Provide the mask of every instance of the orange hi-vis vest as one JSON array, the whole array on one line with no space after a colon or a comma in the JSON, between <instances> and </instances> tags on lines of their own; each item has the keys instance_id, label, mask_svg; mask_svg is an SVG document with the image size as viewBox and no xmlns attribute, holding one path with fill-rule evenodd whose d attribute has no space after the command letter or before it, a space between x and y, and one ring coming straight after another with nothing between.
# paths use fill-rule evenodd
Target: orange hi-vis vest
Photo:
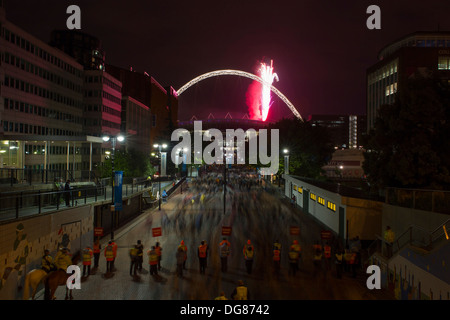
<instances>
[{"instance_id":1,"label":"orange hi-vis vest","mask_svg":"<svg viewBox=\"0 0 450 320\"><path fill-rule=\"evenodd\" d=\"M94 244L93 247L93 253L100 253L100 245L98 244Z\"/></svg>"},{"instance_id":2,"label":"orange hi-vis vest","mask_svg":"<svg viewBox=\"0 0 450 320\"><path fill-rule=\"evenodd\" d=\"M161 256L161 247L155 247L155 250L158 256Z\"/></svg>"},{"instance_id":3,"label":"orange hi-vis vest","mask_svg":"<svg viewBox=\"0 0 450 320\"><path fill-rule=\"evenodd\" d=\"M325 258L331 258L331 247L326 245L324 247L324 254Z\"/></svg>"},{"instance_id":4,"label":"orange hi-vis vest","mask_svg":"<svg viewBox=\"0 0 450 320\"><path fill-rule=\"evenodd\" d=\"M199 253L199 257L201 258L205 258L207 253L207 245L201 245L198 247Z\"/></svg>"},{"instance_id":5,"label":"orange hi-vis vest","mask_svg":"<svg viewBox=\"0 0 450 320\"><path fill-rule=\"evenodd\" d=\"M105 255L107 261L113 261L114 259L114 250L112 245L109 245L105 247L104 255Z\"/></svg>"},{"instance_id":6,"label":"orange hi-vis vest","mask_svg":"<svg viewBox=\"0 0 450 320\"><path fill-rule=\"evenodd\" d=\"M157 250L152 250L148 252L149 258L149 264L152 265L156 265L158 262L158 255L156 251Z\"/></svg>"},{"instance_id":7,"label":"orange hi-vis vest","mask_svg":"<svg viewBox=\"0 0 450 320\"><path fill-rule=\"evenodd\" d=\"M314 251L317 250L322 250L322 246L319 244L314 244L313 247Z\"/></svg>"},{"instance_id":8,"label":"orange hi-vis vest","mask_svg":"<svg viewBox=\"0 0 450 320\"><path fill-rule=\"evenodd\" d=\"M276 249L274 250L273 251L273 260L276 261L280 261L280 250Z\"/></svg>"},{"instance_id":9,"label":"orange hi-vis vest","mask_svg":"<svg viewBox=\"0 0 450 320\"><path fill-rule=\"evenodd\" d=\"M93 253L92 249L88 248L85 248L83 251L83 256L82 254L83 260L83 265L91 265L91 258L93 254Z\"/></svg>"}]
</instances>

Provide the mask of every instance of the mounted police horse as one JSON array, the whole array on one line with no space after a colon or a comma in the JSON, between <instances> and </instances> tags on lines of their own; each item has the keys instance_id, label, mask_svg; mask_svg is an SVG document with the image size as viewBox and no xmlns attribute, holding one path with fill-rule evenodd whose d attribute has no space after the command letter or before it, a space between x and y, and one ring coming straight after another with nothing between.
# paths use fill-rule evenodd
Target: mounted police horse
<instances>
[{"instance_id":1,"label":"mounted police horse","mask_svg":"<svg viewBox=\"0 0 450 320\"><path fill-rule=\"evenodd\" d=\"M59 269L60 270L53 271L49 273L44 282L45 286L44 299L47 300L53 300L55 299L54 295L58 286L66 286L66 294L65 299L73 299L72 293L72 289L68 289L66 284L70 274L66 273L66 271ZM77 265L78 261L80 260L81 256L80 252L77 252L72 258L72 265Z\"/></svg>"},{"instance_id":2,"label":"mounted police horse","mask_svg":"<svg viewBox=\"0 0 450 320\"><path fill-rule=\"evenodd\" d=\"M32 293L31 297L33 301L38 287L41 283L44 283L46 276L47 278L48 273L42 269L33 269L27 274L25 278L24 291L23 297L24 301L29 299L30 286L32 289Z\"/></svg>"}]
</instances>

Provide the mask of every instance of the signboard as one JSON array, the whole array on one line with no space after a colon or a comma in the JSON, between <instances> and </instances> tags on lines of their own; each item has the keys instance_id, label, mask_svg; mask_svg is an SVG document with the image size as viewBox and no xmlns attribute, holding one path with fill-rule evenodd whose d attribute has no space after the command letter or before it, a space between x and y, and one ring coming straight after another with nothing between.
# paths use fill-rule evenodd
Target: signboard
<instances>
[{"instance_id":1,"label":"signboard","mask_svg":"<svg viewBox=\"0 0 450 320\"><path fill-rule=\"evenodd\" d=\"M153 237L158 237L162 235L162 228L160 227L156 228L152 228L152 233Z\"/></svg>"},{"instance_id":2,"label":"signboard","mask_svg":"<svg viewBox=\"0 0 450 320\"><path fill-rule=\"evenodd\" d=\"M122 193L123 175L123 171L115 171L114 186L114 206L116 211L120 211L123 210L122 205Z\"/></svg>"},{"instance_id":3,"label":"signboard","mask_svg":"<svg viewBox=\"0 0 450 320\"><path fill-rule=\"evenodd\" d=\"M232 227L227 227L223 226L222 229L222 236L229 236L231 235Z\"/></svg>"},{"instance_id":4,"label":"signboard","mask_svg":"<svg viewBox=\"0 0 450 320\"><path fill-rule=\"evenodd\" d=\"M103 231L104 231L103 227L95 227L94 230L94 236L98 236L99 237L103 236Z\"/></svg>"},{"instance_id":5,"label":"signboard","mask_svg":"<svg viewBox=\"0 0 450 320\"><path fill-rule=\"evenodd\" d=\"M290 229L290 235L299 235L300 233L300 227L295 226L291 226Z\"/></svg>"},{"instance_id":6,"label":"signboard","mask_svg":"<svg viewBox=\"0 0 450 320\"><path fill-rule=\"evenodd\" d=\"M331 231L326 230L322 230L324 231L321 231L321 239L327 240L325 239L330 239L332 238L332 234Z\"/></svg>"}]
</instances>

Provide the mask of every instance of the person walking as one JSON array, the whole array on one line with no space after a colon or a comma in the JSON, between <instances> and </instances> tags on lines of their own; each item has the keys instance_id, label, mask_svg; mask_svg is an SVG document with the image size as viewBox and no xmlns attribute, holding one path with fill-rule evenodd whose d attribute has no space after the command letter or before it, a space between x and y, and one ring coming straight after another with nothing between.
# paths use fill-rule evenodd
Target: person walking
<instances>
[{"instance_id":1,"label":"person walking","mask_svg":"<svg viewBox=\"0 0 450 320\"><path fill-rule=\"evenodd\" d=\"M323 254L325 263L325 266L326 270L330 270L331 268L331 247L327 242L324 246Z\"/></svg>"},{"instance_id":2,"label":"person walking","mask_svg":"<svg viewBox=\"0 0 450 320\"><path fill-rule=\"evenodd\" d=\"M155 249L156 252L158 256L158 270L161 270L162 251L162 249L159 242L156 242Z\"/></svg>"},{"instance_id":3,"label":"person walking","mask_svg":"<svg viewBox=\"0 0 450 320\"><path fill-rule=\"evenodd\" d=\"M344 255L342 251L342 249L335 254L336 261L335 259L336 271L336 276L339 280L340 279L342 278L343 266L343 261Z\"/></svg>"},{"instance_id":4,"label":"person walking","mask_svg":"<svg viewBox=\"0 0 450 320\"><path fill-rule=\"evenodd\" d=\"M200 245L198 248L198 254L200 269L200 274L205 274L206 265L207 259L207 254L208 248L205 240L202 240Z\"/></svg>"},{"instance_id":5,"label":"person walking","mask_svg":"<svg viewBox=\"0 0 450 320\"><path fill-rule=\"evenodd\" d=\"M144 247L140 239L139 241L138 239L136 248L138 249L137 256L137 268L140 273L142 271L143 257Z\"/></svg>"},{"instance_id":6,"label":"person walking","mask_svg":"<svg viewBox=\"0 0 450 320\"><path fill-rule=\"evenodd\" d=\"M289 270L288 274L294 276L295 276L298 269L299 253L299 251L295 250L295 246L291 246L288 254L289 264Z\"/></svg>"},{"instance_id":7,"label":"person walking","mask_svg":"<svg viewBox=\"0 0 450 320\"><path fill-rule=\"evenodd\" d=\"M219 295L220 296L218 296L213 300L228 300L225 295L224 291L221 291Z\"/></svg>"},{"instance_id":8,"label":"person walking","mask_svg":"<svg viewBox=\"0 0 450 320\"><path fill-rule=\"evenodd\" d=\"M116 270L115 267L115 262L117 255L117 250L118 246L116 242L115 242L113 238L112 240L112 244L111 242L113 249L113 258L111 267L111 271L115 271Z\"/></svg>"},{"instance_id":9,"label":"person walking","mask_svg":"<svg viewBox=\"0 0 450 320\"><path fill-rule=\"evenodd\" d=\"M313 272L314 276L317 276L321 270L322 268L322 251L318 249L316 249L314 254L313 257L314 270Z\"/></svg>"},{"instance_id":10,"label":"person walking","mask_svg":"<svg viewBox=\"0 0 450 320\"><path fill-rule=\"evenodd\" d=\"M155 245L150 248L152 249L148 251L149 262L150 268L150 275L158 275L158 255L155 249Z\"/></svg>"},{"instance_id":11,"label":"person walking","mask_svg":"<svg viewBox=\"0 0 450 320\"><path fill-rule=\"evenodd\" d=\"M391 228L390 226L387 226L384 234L384 238L386 245L386 252L387 258L391 258L393 253L393 243L395 239L395 234Z\"/></svg>"},{"instance_id":12,"label":"person walking","mask_svg":"<svg viewBox=\"0 0 450 320\"><path fill-rule=\"evenodd\" d=\"M230 255L231 250L230 249L231 245L229 241L224 237L222 241L219 244L219 250L221 262L221 271L225 273L226 271L227 273L227 266L228 258Z\"/></svg>"},{"instance_id":13,"label":"person walking","mask_svg":"<svg viewBox=\"0 0 450 320\"><path fill-rule=\"evenodd\" d=\"M90 275L92 259L93 254L93 250L88 246L83 250L82 258L83 262L83 275L81 276L85 277L86 273L86 268L87 270L87 276L89 276Z\"/></svg>"},{"instance_id":14,"label":"person walking","mask_svg":"<svg viewBox=\"0 0 450 320\"><path fill-rule=\"evenodd\" d=\"M248 274L251 274L252 270L253 261L254 257L254 248L250 240L247 240L247 244L244 246L243 251L246 268Z\"/></svg>"},{"instance_id":15,"label":"person walking","mask_svg":"<svg viewBox=\"0 0 450 320\"><path fill-rule=\"evenodd\" d=\"M177 249L176 256L177 272L177 276L179 277L183 277L183 265L187 257L187 255L186 253L180 245Z\"/></svg>"},{"instance_id":16,"label":"person walking","mask_svg":"<svg viewBox=\"0 0 450 320\"><path fill-rule=\"evenodd\" d=\"M105 248L104 253L104 255L106 259L106 273L111 273L113 270L114 251L113 245L111 240L110 240Z\"/></svg>"},{"instance_id":17,"label":"person walking","mask_svg":"<svg viewBox=\"0 0 450 320\"><path fill-rule=\"evenodd\" d=\"M138 263L138 253L139 251L137 243L135 246L134 244L130 250L129 249L130 263L130 276L135 276L137 275Z\"/></svg>"},{"instance_id":18,"label":"person walking","mask_svg":"<svg viewBox=\"0 0 450 320\"><path fill-rule=\"evenodd\" d=\"M183 239L180 243L179 248L183 248L182 249L185 253L184 258L185 256L185 259L183 263L183 269L186 270L186 266L187 254L187 245L186 247L185 243Z\"/></svg>"},{"instance_id":19,"label":"person walking","mask_svg":"<svg viewBox=\"0 0 450 320\"><path fill-rule=\"evenodd\" d=\"M101 251L101 246L99 242L99 239L97 238L94 243L93 247L94 265L94 269L98 268L99 264L99 259Z\"/></svg>"},{"instance_id":20,"label":"person walking","mask_svg":"<svg viewBox=\"0 0 450 320\"><path fill-rule=\"evenodd\" d=\"M299 263L301 259L301 245L300 245L298 240L293 240L293 242L290 248L290 251L293 251L297 253L297 257L295 258L297 262L296 267L296 271L300 270L299 269Z\"/></svg>"},{"instance_id":21,"label":"person walking","mask_svg":"<svg viewBox=\"0 0 450 320\"><path fill-rule=\"evenodd\" d=\"M277 243L279 242L277 240L274 244L273 249L273 261L275 273L277 277L279 276L281 264L281 244Z\"/></svg>"},{"instance_id":22,"label":"person walking","mask_svg":"<svg viewBox=\"0 0 450 320\"><path fill-rule=\"evenodd\" d=\"M244 287L244 283L242 280L238 280L238 282L237 286L232 293L231 296L233 300L249 300L250 298L250 296L248 288L245 285Z\"/></svg>"},{"instance_id":23,"label":"person walking","mask_svg":"<svg viewBox=\"0 0 450 320\"><path fill-rule=\"evenodd\" d=\"M67 180L65 184L64 189L65 202L67 207L70 207L71 191L70 191L71 189L70 184L70 180Z\"/></svg>"}]
</instances>

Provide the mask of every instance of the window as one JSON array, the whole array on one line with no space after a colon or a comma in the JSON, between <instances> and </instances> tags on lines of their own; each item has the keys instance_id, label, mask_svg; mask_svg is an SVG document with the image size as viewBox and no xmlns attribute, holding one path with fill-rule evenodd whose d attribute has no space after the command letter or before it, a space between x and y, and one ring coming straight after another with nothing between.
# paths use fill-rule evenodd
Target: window
<instances>
[{"instance_id":1,"label":"window","mask_svg":"<svg viewBox=\"0 0 450 320\"><path fill-rule=\"evenodd\" d=\"M325 204L325 199L319 196L317 200L318 203L324 206Z\"/></svg>"},{"instance_id":2,"label":"window","mask_svg":"<svg viewBox=\"0 0 450 320\"><path fill-rule=\"evenodd\" d=\"M329 201L327 201L327 208L333 211L334 213L336 210L336 204L333 203Z\"/></svg>"},{"instance_id":3,"label":"window","mask_svg":"<svg viewBox=\"0 0 450 320\"><path fill-rule=\"evenodd\" d=\"M316 195L312 193L310 195L310 199L316 201Z\"/></svg>"},{"instance_id":4,"label":"window","mask_svg":"<svg viewBox=\"0 0 450 320\"><path fill-rule=\"evenodd\" d=\"M438 61L438 70L450 70L450 56L439 56Z\"/></svg>"}]
</instances>

